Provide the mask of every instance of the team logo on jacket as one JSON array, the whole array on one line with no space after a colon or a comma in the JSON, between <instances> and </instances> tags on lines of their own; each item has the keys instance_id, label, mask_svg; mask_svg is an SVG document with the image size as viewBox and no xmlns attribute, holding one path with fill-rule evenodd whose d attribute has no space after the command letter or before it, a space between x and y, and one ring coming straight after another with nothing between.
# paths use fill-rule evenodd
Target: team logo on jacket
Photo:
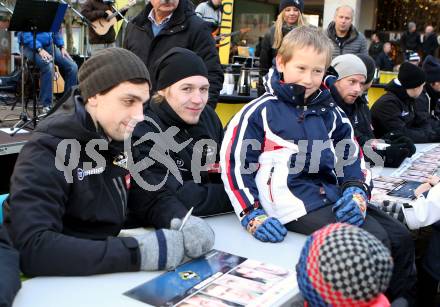
<instances>
[{"instance_id":1,"label":"team logo on jacket","mask_svg":"<svg viewBox=\"0 0 440 307\"><path fill-rule=\"evenodd\" d=\"M402 117L404 117L408 115L410 113L406 111L402 111L401 114Z\"/></svg>"},{"instance_id":2,"label":"team logo on jacket","mask_svg":"<svg viewBox=\"0 0 440 307\"><path fill-rule=\"evenodd\" d=\"M77 176L78 180L82 181L86 176L95 175L103 173L105 169L105 167L99 167L97 168L96 168L88 170L83 170L82 168L78 168L77 171Z\"/></svg>"}]
</instances>

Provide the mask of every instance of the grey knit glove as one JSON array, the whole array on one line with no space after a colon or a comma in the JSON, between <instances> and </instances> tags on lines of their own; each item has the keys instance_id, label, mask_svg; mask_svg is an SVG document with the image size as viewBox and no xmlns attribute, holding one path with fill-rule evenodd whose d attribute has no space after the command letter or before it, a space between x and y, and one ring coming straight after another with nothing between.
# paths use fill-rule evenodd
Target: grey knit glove
<instances>
[{"instance_id":1,"label":"grey knit glove","mask_svg":"<svg viewBox=\"0 0 440 307\"><path fill-rule=\"evenodd\" d=\"M174 268L182 262L184 255L183 236L182 232L165 229L160 229L146 234L133 237L138 241L141 258L141 264L140 269L145 271L166 270Z\"/></svg>"},{"instance_id":2,"label":"grey knit glove","mask_svg":"<svg viewBox=\"0 0 440 307\"><path fill-rule=\"evenodd\" d=\"M190 216L182 229L185 255L191 258L195 258L199 257L212 249L215 239L215 235L213 231L206 221L198 217ZM182 222L179 218L174 218L171 222L171 229L178 230Z\"/></svg>"}]
</instances>

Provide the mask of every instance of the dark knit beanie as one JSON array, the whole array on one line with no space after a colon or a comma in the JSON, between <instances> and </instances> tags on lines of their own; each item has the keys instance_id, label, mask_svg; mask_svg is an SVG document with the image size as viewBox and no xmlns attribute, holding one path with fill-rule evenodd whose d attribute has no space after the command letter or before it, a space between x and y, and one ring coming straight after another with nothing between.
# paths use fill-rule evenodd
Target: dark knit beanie
<instances>
[{"instance_id":1,"label":"dark knit beanie","mask_svg":"<svg viewBox=\"0 0 440 307\"><path fill-rule=\"evenodd\" d=\"M400 82L403 88L408 89L412 89L417 87L421 85L426 81L426 77L425 73L422 69L415 65L408 62L405 62L401 64L398 74L398 79Z\"/></svg>"},{"instance_id":2,"label":"dark knit beanie","mask_svg":"<svg viewBox=\"0 0 440 307\"><path fill-rule=\"evenodd\" d=\"M371 56L363 54L358 54L357 56L361 59L366 67L367 71L367 75L365 83L367 84L368 83L372 81L374 77L376 67L374 59Z\"/></svg>"},{"instance_id":3,"label":"dark knit beanie","mask_svg":"<svg viewBox=\"0 0 440 307\"><path fill-rule=\"evenodd\" d=\"M146 66L140 58L132 52L122 48L107 48L99 51L86 61L82 65L78 73L79 87L84 101L93 96L118 85L123 82L135 79L143 79L151 85L150 76Z\"/></svg>"},{"instance_id":4,"label":"dark knit beanie","mask_svg":"<svg viewBox=\"0 0 440 307\"><path fill-rule=\"evenodd\" d=\"M155 90L161 90L185 78L192 76L203 76L208 78L208 71L204 62L197 54L190 50L178 47L174 47L167 52L155 62L154 67L155 65L153 76L153 86Z\"/></svg>"},{"instance_id":5,"label":"dark knit beanie","mask_svg":"<svg viewBox=\"0 0 440 307\"><path fill-rule=\"evenodd\" d=\"M431 82L431 83L440 81L440 61L432 56L428 55L425 60L423 64L423 70L425 71L426 75L427 82Z\"/></svg>"},{"instance_id":6,"label":"dark knit beanie","mask_svg":"<svg viewBox=\"0 0 440 307\"><path fill-rule=\"evenodd\" d=\"M299 10L302 14L304 10L304 1L302 0L281 0L279 6L279 12L283 11L286 7L293 6L299 9Z\"/></svg>"},{"instance_id":7,"label":"dark knit beanie","mask_svg":"<svg viewBox=\"0 0 440 307\"><path fill-rule=\"evenodd\" d=\"M300 258L296 268L298 285L303 296L310 306L371 306L373 302L377 302L385 299L382 293L387 289L392 275L393 263L389 250L375 237L361 228L347 224L335 223L322 228L309 236L301 252Z\"/></svg>"}]
</instances>

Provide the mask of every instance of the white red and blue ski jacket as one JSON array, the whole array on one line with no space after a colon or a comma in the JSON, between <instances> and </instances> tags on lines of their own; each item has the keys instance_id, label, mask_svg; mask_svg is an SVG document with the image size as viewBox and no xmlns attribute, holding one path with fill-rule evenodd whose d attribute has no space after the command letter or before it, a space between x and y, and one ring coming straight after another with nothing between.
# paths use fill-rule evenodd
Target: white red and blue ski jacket
<instances>
[{"instance_id":1,"label":"white red and blue ski jacket","mask_svg":"<svg viewBox=\"0 0 440 307\"><path fill-rule=\"evenodd\" d=\"M362 154L354 137L353 129L347 116L335 103L328 89L323 85L304 102L304 88L298 85L281 82L277 69L271 69L265 79L266 94L245 105L230 121L221 147L220 158L223 182L237 216L241 219L249 212L261 205L270 217L275 217L285 224L324 206L332 204L341 197L341 191L350 186L357 186L364 189L369 195L369 187L364 183L371 181L370 172L366 169Z\"/></svg>"}]
</instances>

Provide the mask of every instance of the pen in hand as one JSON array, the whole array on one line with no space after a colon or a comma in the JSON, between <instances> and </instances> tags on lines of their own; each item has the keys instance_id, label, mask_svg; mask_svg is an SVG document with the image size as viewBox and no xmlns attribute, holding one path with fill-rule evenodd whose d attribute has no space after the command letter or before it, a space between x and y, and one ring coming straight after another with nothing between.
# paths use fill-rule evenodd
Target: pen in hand
<instances>
[{"instance_id":1,"label":"pen in hand","mask_svg":"<svg viewBox=\"0 0 440 307\"><path fill-rule=\"evenodd\" d=\"M194 208L195 207L191 207L183 219L178 231L182 231L183 228L187 221L191 215Z\"/></svg>"}]
</instances>

